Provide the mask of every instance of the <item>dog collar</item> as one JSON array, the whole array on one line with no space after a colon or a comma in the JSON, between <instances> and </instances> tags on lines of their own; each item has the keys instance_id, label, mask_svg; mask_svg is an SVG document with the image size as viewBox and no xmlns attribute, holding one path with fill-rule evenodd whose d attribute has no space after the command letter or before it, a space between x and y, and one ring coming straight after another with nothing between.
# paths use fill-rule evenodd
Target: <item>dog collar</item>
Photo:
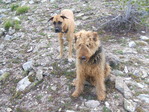
<instances>
[{"instance_id":1,"label":"dog collar","mask_svg":"<svg viewBox=\"0 0 149 112\"><path fill-rule=\"evenodd\" d=\"M67 27L66 31L62 32L63 33L67 33L68 32L68 28Z\"/></svg>"}]
</instances>

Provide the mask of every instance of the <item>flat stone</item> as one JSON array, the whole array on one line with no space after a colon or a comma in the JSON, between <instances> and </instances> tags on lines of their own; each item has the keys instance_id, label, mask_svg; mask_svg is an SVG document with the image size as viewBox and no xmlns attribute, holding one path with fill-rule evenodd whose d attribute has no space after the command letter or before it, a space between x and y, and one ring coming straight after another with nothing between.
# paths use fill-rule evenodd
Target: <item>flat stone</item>
<instances>
[{"instance_id":1,"label":"flat stone","mask_svg":"<svg viewBox=\"0 0 149 112\"><path fill-rule=\"evenodd\" d=\"M28 71L32 69L33 67L33 61L29 61L25 63L22 65L22 66L25 71Z\"/></svg>"},{"instance_id":2,"label":"flat stone","mask_svg":"<svg viewBox=\"0 0 149 112\"><path fill-rule=\"evenodd\" d=\"M149 94L141 94L138 96L136 97L146 102L147 103L149 103Z\"/></svg>"},{"instance_id":3,"label":"flat stone","mask_svg":"<svg viewBox=\"0 0 149 112\"><path fill-rule=\"evenodd\" d=\"M11 40L13 37L14 36L6 35L4 38L4 40Z\"/></svg>"},{"instance_id":4,"label":"flat stone","mask_svg":"<svg viewBox=\"0 0 149 112\"><path fill-rule=\"evenodd\" d=\"M142 40L146 40L144 41L149 40L149 37L145 36L140 36L141 41Z\"/></svg>"},{"instance_id":5,"label":"flat stone","mask_svg":"<svg viewBox=\"0 0 149 112\"><path fill-rule=\"evenodd\" d=\"M132 92L131 91L125 83L124 85L124 97L127 98L131 98L132 96Z\"/></svg>"},{"instance_id":6,"label":"flat stone","mask_svg":"<svg viewBox=\"0 0 149 112\"><path fill-rule=\"evenodd\" d=\"M89 108L95 108L99 106L100 105L99 101L94 100L90 100L86 102L85 101L85 106Z\"/></svg>"},{"instance_id":7,"label":"flat stone","mask_svg":"<svg viewBox=\"0 0 149 112\"><path fill-rule=\"evenodd\" d=\"M26 76L26 77L19 81L16 88L16 91L24 91L31 83L29 80L28 76Z\"/></svg>"},{"instance_id":8,"label":"flat stone","mask_svg":"<svg viewBox=\"0 0 149 112\"><path fill-rule=\"evenodd\" d=\"M115 88L121 92L122 93L124 93L124 79L122 77L118 76L117 78L116 76L115 84Z\"/></svg>"},{"instance_id":9,"label":"flat stone","mask_svg":"<svg viewBox=\"0 0 149 112\"><path fill-rule=\"evenodd\" d=\"M124 99L124 107L127 111L132 112L134 112L136 108L136 103L131 100Z\"/></svg>"}]
</instances>

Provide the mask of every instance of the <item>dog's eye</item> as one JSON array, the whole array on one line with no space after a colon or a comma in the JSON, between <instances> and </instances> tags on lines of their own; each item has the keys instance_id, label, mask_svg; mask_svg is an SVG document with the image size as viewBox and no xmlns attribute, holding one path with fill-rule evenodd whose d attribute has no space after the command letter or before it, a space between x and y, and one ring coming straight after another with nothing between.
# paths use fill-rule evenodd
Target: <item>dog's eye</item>
<instances>
[{"instance_id":1,"label":"dog's eye","mask_svg":"<svg viewBox=\"0 0 149 112\"><path fill-rule=\"evenodd\" d=\"M58 24L62 24L62 22L58 21Z\"/></svg>"},{"instance_id":2,"label":"dog's eye","mask_svg":"<svg viewBox=\"0 0 149 112\"><path fill-rule=\"evenodd\" d=\"M53 22L54 26L56 23L57 22Z\"/></svg>"},{"instance_id":3,"label":"dog's eye","mask_svg":"<svg viewBox=\"0 0 149 112\"><path fill-rule=\"evenodd\" d=\"M88 47L90 47L90 44L85 45Z\"/></svg>"},{"instance_id":4,"label":"dog's eye","mask_svg":"<svg viewBox=\"0 0 149 112\"><path fill-rule=\"evenodd\" d=\"M80 47L81 45L82 44L77 45Z\"/></svg>"}]
</instances>

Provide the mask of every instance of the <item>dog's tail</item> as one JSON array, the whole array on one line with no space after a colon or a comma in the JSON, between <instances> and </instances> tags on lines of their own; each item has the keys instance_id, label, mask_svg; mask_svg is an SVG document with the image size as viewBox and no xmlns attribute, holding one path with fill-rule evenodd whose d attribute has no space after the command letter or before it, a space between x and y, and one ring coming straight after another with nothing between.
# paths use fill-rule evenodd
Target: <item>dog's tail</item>
<instances>
[{"instance_id":1,"label":"dog's tail","mask_svg":"<svg viewBox=\"0 0 149 112\"><path fill-rule=\"evenodd\" d=\"M111 66L110 68L109 64L106 63L105 66L105 72L104 70L105 74L105 79L109 78L111 70Z\"/></svg>"}]
</instances>

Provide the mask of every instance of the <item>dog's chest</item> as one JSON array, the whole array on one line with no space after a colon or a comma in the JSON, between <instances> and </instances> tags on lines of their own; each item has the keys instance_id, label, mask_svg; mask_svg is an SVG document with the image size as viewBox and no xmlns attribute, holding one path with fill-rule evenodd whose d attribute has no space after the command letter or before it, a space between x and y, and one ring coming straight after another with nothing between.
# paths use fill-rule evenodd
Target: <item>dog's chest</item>
<instances>
[{"instance_id":1,"label":"dog's chest","mask_svg":"<svg viewBox=\"0 0 149 112\"><path fill-rule=\"evenodd\" d=\"M86 74L84 75L91 76L95 76L93 75L97 74L98 70L99 71L98 67L94 66L86 66L82 69L85 69L82 71Z\"/></svg>"}]
</instances>

